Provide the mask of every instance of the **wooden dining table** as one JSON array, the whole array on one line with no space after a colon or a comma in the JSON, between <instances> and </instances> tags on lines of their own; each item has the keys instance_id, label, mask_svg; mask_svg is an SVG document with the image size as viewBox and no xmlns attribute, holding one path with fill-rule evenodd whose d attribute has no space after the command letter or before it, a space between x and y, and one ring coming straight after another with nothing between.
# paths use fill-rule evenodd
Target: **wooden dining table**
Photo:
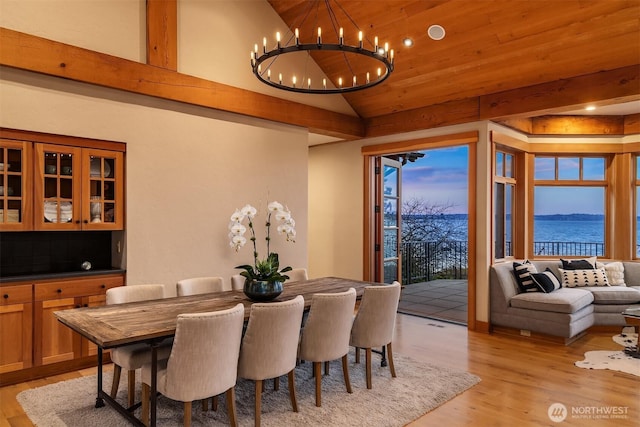
<instances>
[{"instance_id":1,"label":"wooden dining table","mask_svg":"<svg viewBox=\"0 0 640 427\"><path fill-rule=\"evenodd\" d=\"M226 291L213 293L93 307L86 307L54 312L59 321L98 346L97 394L95 408L103 407L107 402L135 425L144 425L132 412L139 404L131 408L124 407L103 390L103 351L109 349L136 343L147 343L151 350L151 408L150 426L156 425L157 390L157 348L165 340L174 337L178 314L210 312L227 309L242 303L245 308L245 321L249 319L251 305L255 302L248 299L242 291ZM305 311L309 309L314 294L342 292L354 287L358 300L362 297L365 287L382 284L334 277L324 277L303 281L285 283L283 293L273 302L290 300L301 294L304 298Z\"/></svg>"}]
</instances>

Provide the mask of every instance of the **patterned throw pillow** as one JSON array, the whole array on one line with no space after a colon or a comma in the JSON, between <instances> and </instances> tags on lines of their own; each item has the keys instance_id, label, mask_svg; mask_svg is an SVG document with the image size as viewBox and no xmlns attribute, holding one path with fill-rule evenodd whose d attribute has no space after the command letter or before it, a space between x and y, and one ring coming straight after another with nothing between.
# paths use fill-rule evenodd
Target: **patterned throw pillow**
<instances>
[{"instance_id":1,"label":"patterned throw pillow","mask_svg":"<svg viewBox=\"0 0 640 427\"><path fill-rule=\"evenodd\" d=\"M535 292L539 291L538 287L532 279L531 276L532 273L537 273L536 267L527 260L524 263L514 262L513 265L514 272L518 286L521 292Z\"/></svg>"},{"instance_id":2,"label":"patterned throw pillow","mask_svg":"<svg viewBox=\"0 0 640 427\"><path fill-rule=\"evenodd\" d=\"M562 276L562 287L572 287L595 286L610 286L607 277L604 267L599 269L570 270L560 269L559 270Z\"/></svg>"},{"instance_id":3,"label":"patterned throw pillow","mask_svg":"<svg viewBox=\"0 0 640 427\"><path fill-rule=\"evenodd\" d=\"M596 267L597 257L592 257L585 259L571 260L567 260L561 259L562 269L569 270L595 269Z\"/></svg>"},{"instance_id":4,"label":"patterned throw pillow","mask_svg":"<svg viewBox=\"0 0 640 427\"><path fill-rule=\"evenodd\" d=\"M535 273L531 274L532 279L538 287L540 291L545 293L549 293L561 288L561 285L557 278L548 267L544 272L540 273Z\"/></svg>"}]
</instances>

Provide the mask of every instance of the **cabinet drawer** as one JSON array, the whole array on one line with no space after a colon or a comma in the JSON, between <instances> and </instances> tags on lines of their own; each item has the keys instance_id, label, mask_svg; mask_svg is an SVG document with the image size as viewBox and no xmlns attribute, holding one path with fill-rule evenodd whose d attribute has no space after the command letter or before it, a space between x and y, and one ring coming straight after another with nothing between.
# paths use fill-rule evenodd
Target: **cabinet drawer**
<instances>
[{"instance_id":1,"label":"cabinet drawer","mask_svg":"<svg viewBox=\"0 0 640 427\"><path fill-rule=\"evenodd\" d=\"M99 295L105 293L107 289L124 285L124 278L120 275L111 276L97 276L89 278L77 279L73 279L62 281L58 281L47 283L41 283L35 284L35 301L41 301L53 299L88 296L93 295Z\"/></svg>"},{"instance_id":2,"label":"cabinet drawer","mask_svg":"<svg viewBox=\"0 0 640 427\"><path fill-rule=\"evenodd\" d=\"M7 305L25 303L30 303L32 300L32 285L30 284L28 285L2 286L0 288L0 305Z\"/></svg>"}]
</instances>

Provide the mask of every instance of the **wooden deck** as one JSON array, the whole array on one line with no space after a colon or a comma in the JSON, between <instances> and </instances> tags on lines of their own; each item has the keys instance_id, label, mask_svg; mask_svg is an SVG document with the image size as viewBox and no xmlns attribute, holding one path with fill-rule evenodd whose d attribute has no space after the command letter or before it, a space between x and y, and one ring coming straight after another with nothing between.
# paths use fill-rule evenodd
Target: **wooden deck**
<instances>
[{"instance_id":1,"label":"wooden deck","mask_svg":"<svg viewBox=\"0 0 640 427\"><path fill-rule=\"evenodd\" d=\"M467 321L468 301L467 280L438 279L433 281L409 284L404 287L402 292L398 310L401 313L408 314L467 325Z\"/></svg>"}]
</instances>

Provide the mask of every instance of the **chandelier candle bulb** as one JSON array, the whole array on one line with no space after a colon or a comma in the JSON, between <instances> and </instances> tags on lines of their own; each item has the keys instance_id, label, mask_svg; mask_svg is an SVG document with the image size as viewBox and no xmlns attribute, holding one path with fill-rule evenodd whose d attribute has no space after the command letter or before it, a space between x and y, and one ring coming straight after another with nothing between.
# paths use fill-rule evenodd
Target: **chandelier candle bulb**
<instances>
[{"instance_id":1,"label":"chandelier candle bulb","mask_svg":"<svg viewBox=\"0 0 640 427\"><path fill-rule=\"evenodd\" d=\"M381 76L381 68L378 68L377 71L378 78L382 77Z\"/></svg>"},{"instance_id":2,"label":"chandelier candle bulb","mask_svg":"<svg viewBox=\"0 0 640 427\"><path fill-rule=\"evenodd\" d=\"M356 84L357 80L355 74L353 77L353 86L354 86L358 85Z\"/></svg>"},{"instance_id":3,"label":"chandelier candle bulb","mask_svg":"<svg viewBox=\"0 0 640 427\"><path fill-rule=\"evenodd\" d=\"M295 44L298 45L299 45L299 30L297 27L295 30Z\"/></svg>"},{"instance_id":4,"label":"chandelier candle bulb","mask_svg":"<svg viewBox=\"0 0 640 427\"><path fill-rule=\"evenodd\" d=\"M362 31L359 31L358 35L359 45L359 49L362 49L363 47L363 35Z\"/></svg>"},{"instance_id":5,"label":"chandelier candle bulb","mask_svg":"<svg viewBox=\"0 0 640 427\"><path fill-rule=\"evenodd\" d=\"M374 38L374 51L378 52L378 38L376 35Z\"/></svg>"},{"instance_id":6,"label":"chandelier candle bulb","mask_svg":"<svg viewBox=\"0 0 640 427\"><path fill-rule=\"evenodd\" d=\"M279 84L282 84L282 73L279 73Z\"/></svg>"},{"instance_id":7,"label":"chandelier candle bulb","mask_svg":"<svg viewBox=\"0 0 640 427\"><path fill-rule=\"evenodd\" d=\"M270 82L271 78L271 70L269 70L271 69L267 70L267 77Z\"/></svg>"},{"instance_id":8,"label":"chandelier candle bulb","mask_svg":"<svg viewBox=\"0 0 640 427\"><path fill-rule=\"evenodd\" d=\"M312 79L308 78L308 87L310 90L311 86L311 80Z\"/></svg>"},{"instance_id":9,"label":"chandelier candle bulb","mask_svg":"<svg viewBox=\"0 0 640 427\"><path fill-rule=\"evenodd\" d=\"M342 87L342 79L341 76L338 80L339 87Z\"/></svg>"},{"instance_id":10,"label":"chandelier candle bulb","mask_svg":"<svg viewBox=\"0 0 640 427\"><path fill-rule=\"evenodd\" d=\"M266 37L263 37L263 51L266 55L267 49L267 41Z\"/></svg>"},{"instance_id":11,"label":"chandelier candle bulb","mask_svg":"<svg viewBox=\"0 0 640 427\"><path fill-rule=\"evenodd\" d=\"M296 85L296 80L297 82L296 76L293 76L292 81L293 86L295 89Z\"/></svg>"},{"instance_id":12,"label":"chandelier candle bulb","mask_svg":"<svg viewBox=\"0 0 640 427\"><path fill-rule=\"evenodd\" d=\"M384 48L384 50L388 58L389 52L389 44L387 43L385 43Z\"/></svg>"},{"instance_id":13,"label":"chandelier candle bulb","mask_svg":"<svg viewBox=\"0 0 640 427\"><path fill-rule=\"evenodd\" d=\"M318 27L318 33L317 42L319 46L322 42L321 41L321 27Z\"/></svg>"},{"instance_id":14,"label":"chandelier candle bulb","mask_svg":"<svg viewBox=\"0 0 640 427\"><path fill-rule=\"evenodd\" d=\"M281 47L281 41L280 32L276 32L276 34L277 48L280 49Z\"/></svg>"},{"instance_id":15,"label":"chandelier candle bulb","mask_svg":"<svg viewBox=\"0 0 640 427\"><path fill-rule=\"evenodd\" d=\"M339 44L342 45L343 43L343 30L342 26L339 30Z\"/></svg>"},{"instance_id":16,"label":"chandelier candle bulb","mask_svg":"<svg viewBox=\"0 0 640 427\"><path fill-rule=\"evenodd\" d=\"M370 74L368 71L366 74L366 82L367 84L370 83Z\"/></svg>"},{"instance_id":17,"label":"chandelier candle bulb","mask_svg":"<svg viewBox=\"0 0 640 427\"><path fill-rule=\"evenodd\" d=\"M327 79L323 78L323 89L326 89L326 80Z\"/></svg>"},{"instance_id":18,"label":"chandelier candle bulb","mask_svg":"<svg viewBox=\"0 0 640 427\"><path fill-rule=\"evenodd\" d=\"M392 48L389 52L390 56L390 59L393 64L394 56L394 51Z\"/></svg>"}]
</instances>

